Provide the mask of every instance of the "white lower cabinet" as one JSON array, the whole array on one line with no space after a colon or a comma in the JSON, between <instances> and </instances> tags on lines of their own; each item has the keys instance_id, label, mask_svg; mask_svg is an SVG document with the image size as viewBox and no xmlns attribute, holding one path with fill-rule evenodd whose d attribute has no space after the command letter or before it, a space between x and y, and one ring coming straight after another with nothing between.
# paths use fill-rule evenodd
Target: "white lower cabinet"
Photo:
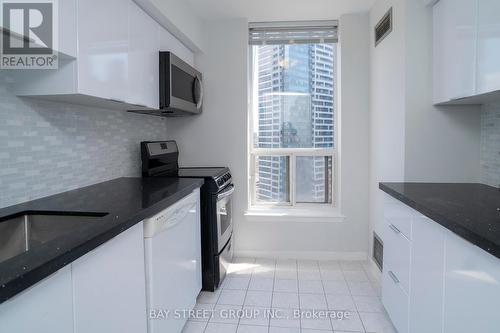
<instances>
[{"instance_id":1,"label":"white lower cabinet","mask_svg":"<svg viewBox=\"0 0 500 333\"><path fill-rule=\"evenodd\" d=\"M19 333L64 333L73 332L73 315L72 290L71 267L67 266L33 286L15 297L0 304L0 332Z\"/></svg>"},{"instance_id":2,"label":"white lower cabinet","mask_svg":"<svg viewBox=\"0 0 500 333\"><path fill-rule=\"evenodd\" d=\"M144 257L143 223L141 222L89 253L75 261L72 265L74 296L74 333L137 333L146 332L147 328L146 299Z\"/></svg>"},{"instance_id":3,"label":"white lower cabinet","mask_svg":"<svg viewBox=\"0 0 500 333\"><path fill-rule=\"evenodd\" d=\"M385 238L384 242L385 250L384 264L390 269L390 274L394 279L398 281L399 286L407 293L409 292L410 268L411 243L394 225L390 223L386 225L386 229L384 232Z\"/></svg>"},{"instance_id":4,"label":"white lower cabinet","mask_svg":"<svg viewBox=\"0 0 500 333\"><path fill-rule=\"evenodd\" d=\"M382 281L382 301L394 325L399 333L408 333L409 312L409 299L408 295L410 280L410 266L412 227L412 218L415 212L400 202L386 196L384 203L384 215L385 219L383 232L384 252L384 263Z\"/></svg>"},{"instance_id":5,"label":"white lower cabinet","mask_svg":"<svg viewBox=\"0 0 500 333\"><path fill-rule=\"evenodd\" d=\"M0 332L30 333L34 332L49 333L145 333L147 329L144 256L143 222L141 222L112 239L18 295L0 305Z\"/></svg>"},{"instance_id":6,"label":"white lower cabinet","mask_svg":"<svg viewBox=\"0 0 500 333\"><path fill-rule=\"evenodd\" d=\"M19 333L148 333L148 310L156 309L189 310L193 308L202 285L201 273L200 198L199 189L162 212L166 215L161 228L153 225L153 233L146 238L147 251L145 251L145 222L140 222L11 299L0 304L0 332ZM149 328L161 333L181 332L187 317L182 316L179 320L160 320L152 321ZM146 278L148 278L148 289L146 289ZM148 298L151 305L148 309ZM148 262L146 273L146 257Z\"/></svg>"},{"instance_id":7,"label":"white lower cabinet","mask_svg":"<svg viewBox=\"0 0 500 333\"><path fill-rule=\"evenodd\" d=\"M382 278L382 286L383 292L382 297L382 301L394 325L399 333L408 333L409 309L409 299L407 293L402 289L400 284L391 267L386 267L386 266L384 261L384 270Z\"/></svg>"},{"instance_id":8,"label":"white lower cabinet","mask_svg":"<svg viewBox=\"0 0 500 333\"><path fill-rule=\"evenodd\" d=\"M491 333L496 333L500 331L500 260L481 249L454 235L449 235L446 239L446 254L444 292L444 333L468 333L472 332Z\"/></svg>"},{"instance_id":9,"label":"white lower cabinet","mask_svg":"<svg viewBox=\"0 0 500 333\"><path fill-rule=\"evenodd\" d=\"M410 317L410 332L442 332L443 318L442 311L443 303L444 257L444 249L446 230L438 224L424 217L420 217L415 220L413 224L413 236L411 266Z\"/></svg>"},{"instance_id":10,"label":"white lower cabinet","mask_svg":"<svg viewBox=\"0 0 500 333\"><path fill-rule=\"evenodd\" d=\"M393 229L394 225L387 217L394 213L394 208L402 203L387 196L386 215L386 228L383 233L384 251L384 266L382 280L382 301L394 325L399 333L467 333L474 332L489 333L500 332L500 260L462 238L407 206L406 211L398 208L397 221L398 226L411 231L411 241L398 231ZM405 221L409 225L402 227ZM405 275L408 267L408 276Z\"/></svg>"}]
</instances>

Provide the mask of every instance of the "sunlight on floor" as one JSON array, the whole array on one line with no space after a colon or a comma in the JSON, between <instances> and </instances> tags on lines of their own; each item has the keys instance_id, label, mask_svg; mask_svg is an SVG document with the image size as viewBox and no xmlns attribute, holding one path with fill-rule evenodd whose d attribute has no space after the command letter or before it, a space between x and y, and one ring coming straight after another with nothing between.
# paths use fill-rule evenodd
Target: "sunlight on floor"
<instances>
[{"instance_id":1,"label":"sunlight on floor","mask_svg":"<svg viewBox=\"0 0 500 333\"><path fill-rule=\"evenodd\" d=\"M248 271L251 271L256 268L260 266L259 265L246 263L231 263L227 271L227 275L236 274L234 275L240 274L244 274Z\"/></svg>"}]
</instances>

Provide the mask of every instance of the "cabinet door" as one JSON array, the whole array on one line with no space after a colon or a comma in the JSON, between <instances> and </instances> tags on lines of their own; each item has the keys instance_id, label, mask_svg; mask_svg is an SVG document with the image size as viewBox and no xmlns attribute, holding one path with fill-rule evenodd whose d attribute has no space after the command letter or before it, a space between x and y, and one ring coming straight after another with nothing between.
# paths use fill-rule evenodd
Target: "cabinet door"
<instances>
[{"instance_id":1,"label":"cabinet door","mask_svg":"<svg viewBox=\"0 0 500 333\"><path fill-rule=\"evenodd\" d=\"M424 332L435 333L442 332L443 322L443 297L445 238L446 230L432 220L424 217L414 219L413 228L411 275L410 306L410 333L417 333Z\"/></svg>"},{"instance_id":2,"label":"cabinet door","mask_svg":"<svg viewBox=\"0 0 500 333\"><path fill-rule=\"evenodd\" d=\"M476 26L477 0L440 0L434 8L434 102L439 103L475 95L476 63Z\"/></svg>"},{"instance_id":3,"label":"cabinet door","mask_svg":"<svg viewBox=\"0 0 500 333\"><path fill-rule=\"evenodd\" d=\"M479 0L478 7L478 34L477 57L477 93L480 94L500 90L500 1L496 0Z\"/></svg>"},{"instance_id":4,"label":"cabinet door","mask_svg":"<svg viewBox=\"0 0 500 333\"><path fill-rule=\"evenodd\" d=\"M491 333L499 333L500 323L500 260L466 241L449 232L446 238L446 251L444 305L444 333L468 333L472 332Z\"/></svg>"},{"instance_id":5,"label":"cabinet door","mask_svg":"<svg viewBox=\"0 0 500 333\"><path fill-rule=\"evenodd\" d=\"M68 265L10 300L0 304L0 332L28 333L39 332L62 333L69 333L73 332L73 315L71 269Z\"/></svg>"},{"instance_id":6,"label":"cabinet door","mask_svg":"<svg viewBox=\"0 0 500 333\"><path fill-rule=\"evenodd\" d=\"M159 59L158 24L131 0L129 3L129 11L130 21L129 30L130 42L128 71L129 77L129 84L127 102L144 107L158 108L159 104Z\"/></svg>"},{"instance_id":7,"label":"cabinet door","mask_svg":"<svg viewBox=\"0 0 500 333\"><path fill-rule=\"evenodd\" d=\"M63 53L65 55L73 58L77 58L77 37L78 35L77 30L77 26L75 23L77 19L77 0L66 0L62 1L59 1L57 9L58 11L58 51Z\"/></svg>"},{"instance_id":8,"label":"cabinet door","mask_svg":"<svg viewBox=\"0 0 500 333\"><path fill-rule=\"evenodd\" d=\"M448 69L447 60L449 56L449 42L448 38L449 22L449 14L446 10L447 5L445 0L441 0L433 7L433 103L440 103L448 101L449 89L447 85L446 77Z\"/></svg>"},{"instance_id":9,"label":"cabinet door","mask_svg":"<svg viewBox=\"0 0 500 333\"><path fill-rule=\"evenodd\" d=\"M408 294L410 287L410 271L411 249L411 243L398 229L394 228L394 225L387 221L385 232L384 230L384 270L386 265L390 268L392 272L399 282L399 286Z\"/></svg>"},{"instance_id":10,"label":"cabinet door","mask_svg":"<svg viewBox=\"0 0 500 333\"><path fill-rule=\"evenodd\" d=\"M147 326L145 288L144 243L143 234L143 224L139 223L93 251L80 258L72 264L74 293L75 333L131 333L146 332Z\"/></svg>"},{"instance_id":11,"label":"cabinet door","mask_svg":"<svg viewBox=\"0 0 500 333\"><path fill-rule=\"evenodd\" d=\"M409 301L407 293L402 289L400 285L389 272L394 270L384 262L384 270L382 274L382 302L387 311L388 314L398 333L408 333L409 307Z\"/></svg>"},{"instance_id":12,"label":"cabinet door","mask_svg":"<svg viewBox=\"0 0 500 333\"><path fill-rule=\"evenodd\" d=\"M78 63L78 93L104 98L124 101L128 93L128 16L128 0L79 0L77 9L78 21L78 40L79 44Z\"/></svg>"}]
</instances>

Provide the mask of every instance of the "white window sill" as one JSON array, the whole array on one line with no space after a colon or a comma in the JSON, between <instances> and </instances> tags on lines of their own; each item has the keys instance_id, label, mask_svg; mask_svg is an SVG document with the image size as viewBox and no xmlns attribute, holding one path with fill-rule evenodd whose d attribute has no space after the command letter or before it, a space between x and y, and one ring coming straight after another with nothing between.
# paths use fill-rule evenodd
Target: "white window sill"
<instances>
[{"instance_id":1,"label":"white window sill","mask_svg":"<svg viewBox=\"0 0 500 333\"><path fill-rule=\"evenodd\" d=\"M330 223L336 223L345 221L345 216L340 213L337 209L313 208L287 208L265 207L250 207L245 213L246 220L258 222L269 221L275 222L276 221L303 222Z\"/></svg>"}]
</instances>

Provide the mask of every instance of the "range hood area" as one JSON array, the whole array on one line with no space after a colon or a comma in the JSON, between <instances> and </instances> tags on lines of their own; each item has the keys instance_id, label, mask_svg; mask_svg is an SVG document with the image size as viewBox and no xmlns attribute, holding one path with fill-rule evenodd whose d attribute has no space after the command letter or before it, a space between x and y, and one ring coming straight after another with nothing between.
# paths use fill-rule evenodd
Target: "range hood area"
<instances>
[{"instance_id":1,"label":"range hood area","mask_svg":"<svg viewBox=\"0 0 500 333\"><path fill-rule=\"evenodd\" d=\"M54 52L57 56L58 64L57 69L11 71L14 85L14 92L18 97L40 99L87 106L100 109L125 111L165 117L197 114L201 112L202 91L201 84L201 74L192 68L192 59L183 60L169 52L160 52L172 49L173 35L145 12L132 0L128 1L126 6L112 12L105 10L97 12L86 1L68 0L59 3L59 44ZM176 60L175 72L170 72L173 66L166 66L161 54L172 54L171 58ZM193 53L179 42L176 49L184 55ZM84 19L91 11L93 20ZM112 23L108 21L111 16L115 18ZM175 102L176 94L181 96Z\"/></svg>"}]
</instances>

